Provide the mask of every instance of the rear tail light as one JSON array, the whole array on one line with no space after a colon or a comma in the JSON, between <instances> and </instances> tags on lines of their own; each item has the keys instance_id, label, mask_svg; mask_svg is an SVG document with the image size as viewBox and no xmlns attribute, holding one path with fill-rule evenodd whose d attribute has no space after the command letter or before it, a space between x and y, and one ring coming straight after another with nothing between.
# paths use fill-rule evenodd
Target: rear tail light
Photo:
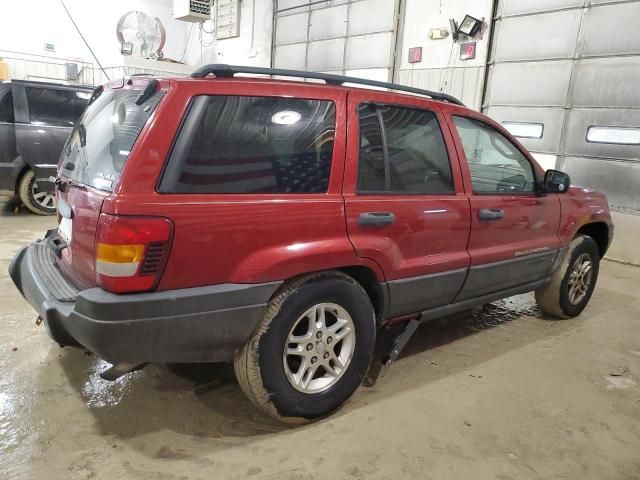
<instances>
[{"instance_id":1,"label":"rear tail light","mask_svg":"<svg viewBox=\"0 0 640 480\"><path fill-rule=\"evenodd\" d=\"M99 218L96 249L96 284L105 290L116 293L138 292L151 290L156 287L165 265L169 252L173 229L173 225L169 219L157 217L120 216L107 214L101 214Z\"/></svg>"}]
</instances>

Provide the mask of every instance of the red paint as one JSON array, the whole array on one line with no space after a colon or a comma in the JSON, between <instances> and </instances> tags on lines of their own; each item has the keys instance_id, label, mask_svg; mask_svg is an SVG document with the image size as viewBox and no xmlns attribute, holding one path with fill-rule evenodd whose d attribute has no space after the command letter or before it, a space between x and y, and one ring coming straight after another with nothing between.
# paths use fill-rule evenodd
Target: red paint
<instances>
[{"instance_id":1,"label":"red paint","mask_svg":"<svg viewBox=\"0 0 640 480\"><path fill-rule=\"evenodd\" d=\"M448 119L451 114L462 114L483 119L519 145L501 126L478 113L459 106L408 95L334 86L250 78L161 80L160 85L167 93L138 138L112 195L89 188L82 190L72 187L60 195L73 207L73 246L63 251L63 268L83 287L95 285L95 237L99 214L157 216L169 218L174 226L173 244L164 272L156 289L163 290L224 283L252 283L286 279L308 272L348 266L364 266L372 270L379 281L429 274L513 257L520 251L568 244L579 227L595 220L611 223L604 195L574 188L567 195L479 196L472 194L469 172L455 128ZM254 194L250 195L162 194L156 192L156 186L174 138L191 99L201 94L289 96L335 101L336 107L336 132L329 188L327 194ZM440 120L452 166L455 195L357 195L355 191L358 156L358 119L355 106L365 100L426 108L434 111ZM391 211L397 216L395 224L382 228L362 228L357 221L360 212ZM503 220L481 224L476 217L479 208L502 208L506 212ZM542 171L533 158L520 146L538 170Z\"/></svg>"},{"instance_id":2,"label":"red paint","mask_svg":"<svg viewBox=\"0 0 640 480\"><path fill-rule=\"evenodd\" d=\"M469 263L469 256L466 250L469 233L469 203L464 191L460 168L452 142L451 134L444 123L440 102L434 102L421 98L374 91L354 90L349 94L348 109L349 115L347 157L343 191L345 199L347 223L350 238L359 256L370 258L380 265L388 280L422 275L467 267ZM364 102L389 103L411 107L420 107L434 111L443 126L443 134L451 162L456 193L452 195L361 195L355 194L358 168L359 131L357 105ZM364 212L393 212L397 220L387 228L363 226L358 225L358 216Z\"/></svg>"},{"instance_id":3,"label":"red paint","mask_svg":"<svg viewBox=\"0 0 640 480\"><path fill-rule=\"evenodd\" d=\"M62 249L60 265L62 271L66 273L79 288L89 288L96 285L95 274L95 240L98 221L103 201L107 197L108 193L88 187L78 187L68 183L64 191L58 190L57 196L63 199L72 209L72 241L69 247Z\"/></svg>"}]
</instances>

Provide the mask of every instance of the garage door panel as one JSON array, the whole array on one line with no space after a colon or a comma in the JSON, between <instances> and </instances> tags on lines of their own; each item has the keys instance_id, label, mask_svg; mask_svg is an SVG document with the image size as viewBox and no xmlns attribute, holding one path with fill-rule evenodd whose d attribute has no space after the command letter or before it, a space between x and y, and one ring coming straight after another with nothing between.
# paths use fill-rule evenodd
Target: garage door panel
<instances>
[{"instance_id":1,"label":"garage door panel","mask_svg":"<svg viewBox=\"0 0 640 480\"><path fill-rule=\"evenodd\" d=\"M347 52L346 69L372 68L388 68L390 63L392 39L392 33L381 33L377 34L365 35L347 38Z\"/></svg>"},{"instance_id":2,"label":"garage door panel","mask_svg":"<svg viewBox=\"0 0 640 480\"><path fill-rule=\"evenodd\" d=\"M350 8L348 34L350 35L357 35L376 32L391 31L395 28L395 0L365 0L352 3Z\"/></svg>"},{"instance_id":3,"label":"garage door panel","mask_svg":"<svg viewBox=\"0 0 640 480\"><path fill-rule=\"evenodd\" d=\"M335 6L339 5L348 4L354 0L328 0L318 2L317 0L311 0L310 3L311 3L310 8L312 10L317 10L327 8L327 6Z\"/></svg>"},{"instance_id":4,"label":"garage door panel","mask_svg":"<svg viewBox=\"0 0 640 480\"><path fill-rule=\"evenodd\" d=\"M586 22L584 30L584 43L583 56L600 55L611 55L640 53L640 29L638 25L640 17L640 2L627 3L593 7Z\"/></svg>"},{"instance_id":5,"label":"garage door panel","mask_svg":"<svg viewBox=\"0 0 640 480\"><path fill-rule=\"evenodd\" d=\"M584 0L538 0L534 1L528 0L505 0L501 2L502 4L502 16L527 14L528 13L533 13L572 7L584 6Z\"/></svg>"},{"instance_id":6,"label":"garage door panel","mask_svg":"<svg viewBox=\"0 0 640 480\"><path fill-rule=\"evenodd\" d=\"M309 32L309 39L313 41L346 36L347 16L347 6L343 5L335 7L312 11Z\"/></svg>"},{"instance_id":7,"label":"garage door panel","mask_svg":"<svg viewBox=\"0 0 640 480\"><path fill-rule=\"evenodd\" d=\"M308 12L296 14L277 18L276 41L275 39L276 45L281 45L307 41L307 27L309 16Z\"/></svg>"},{"instance_id":8,"label":"garage door panel","mask_svg":"<svg viewBox=\"0 0 640 480\"><path fill-rule=\"evenodd\" d=\"M506 122L512 122L518 124L542 124L542 138L529 138L517 137L520 142L528 149L533 151L547 153L555 153L559 150L564 114L564 108L537 108L509 107L491 106L488 111L488 115L492 118L501 123Z\"/></svg>"},{"instance_id":9,"label":"garage door panel","mask_svg":"<svg viewBox=\"0 0 640 480\"><path fill-rule=\"evenodd\" d=\"M432 68L433 69L407 70L400 70L398 73L397 82L403 85L411 85L423 89L435 91L439 90L442 69Z\"/></svg>"},{"instance_id":10,"label":"garage door panel","mask_svg":"<svg viewBox=\"0 0 640 480\"><path fill-rule=\"evenodd\" d=\"M389 75L389 68L367 69L347 70L344 75L371 80L384 81L384 82L388 81ZM364 85L354 84L359 88L365 88L378 89L375 87L368 87ZM344 85L352 85L348 83Z\"/></svg>"},{"instance_id":11,"label":"garage door panel","mask_svg":"<svg viewBox=\"0 0 640 480\"><path fill-rule=\"evenodd\" d=\"M570 175L572 184L599 190L605 193L610 205L615 208L627 210L640 210L640 195L637 194L640 183L640 163L633 163L595 158L574 157L570 156L563 159L562 169Z\"/></svg>"},{"instance_id":12,"label":"garage door panel","mask_svg":"<svg viewBox=\"0 0 640 480\"><path fill-rule=\"evenodd\" d=\"M586 59L579 62L575 77L575 88L573 98L573 105L577 106L634 107L640 107L640 57L622 57L620 58Z\"/></svg>"},{"instance_id":13,"label":"garage door panel","mask_svg":"<svg viewBox=\"0 0 640 480\"><path fill-rule=\"evenodd\" d=\"M572 63L568 61L553 61L549 62L517 63L496 64L492 69L490 99L491 104L505 105L540 106L564 106L566 102L566 93L569 85Z\"/></svg>"},{"instance_id":14,"label":"garage door panel","mask_svg":"<svg viewBox=\"0 0 640 480\"><path fill-rule=\"evenodd\" d=\"M277 46L275 50L275 63L277 68L305 70L305 64L306 44L302 43L300 44Z\"/></svg>"},{"instance_id":15,"label":"garage door panel","mask_svg":"<svg viewBox=\"0 0 640 480\"><path fill-rule=\"evenodd\" d=\"M310 71L341 70L344 68L343 62L344 58L344 50L345 38L337 38L339 39L328 40L308 43L308 55L307 66Z\"/></svg>"},{"instance_id":16,"label":"garage door panel","mask_svg":"<svg viewBox=\"0 0 640 480\"><path fill-rule=\"evenodd\" d=\"M284 10L289 9L295 7L300 7L300 11L304 8L308 8L308 4L310 3L310 0L278 0L277 7L278 5L278 10ZM298 13L295 9L291 11Z\"/></svg>"},{"instance_id":17,"label":"garage door panel","mask_svg":"<svg viewBox=\"0 0 640 480\"><path fill-rule=\"evenodd\" d=\"M567 11L504 19L501 23L497 38L495 59L499 61L520 60L530 60L560 58L573 58L575 51L575 47L582 13L580 9Z\"/></svg>"},{"instance_id":18,"label":"garage door panel","mask_svg":"<svg viewBox=\"0 0 640 480\"><path fill-rule=\"evenodd\" d=\"M631 128L640 126L640 110L628 109L604 109L574 108L567 115L565 151L569 155L580 155L602 157L610 157L640 162L640 145L627 145L611 143L587 142L587 131L590 126Z\"/></svg>"}]
</instances>

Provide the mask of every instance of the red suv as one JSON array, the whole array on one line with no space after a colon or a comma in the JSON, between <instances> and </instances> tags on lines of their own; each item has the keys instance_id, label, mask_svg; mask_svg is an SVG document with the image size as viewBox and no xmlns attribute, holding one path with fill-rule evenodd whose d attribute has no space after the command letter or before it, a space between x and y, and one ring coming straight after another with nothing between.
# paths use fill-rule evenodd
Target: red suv
<instances>
[{"instance_id":1,"label":"red suv","mask_svg":"<svg viewBox=\"0 0 640 480\"><path fill-rule=\"evenodd\" d=\"M147 363L233 361L240 386L256 406L279 420L299 422L323 417L339 408L361 383L371 363L379 327L406 324L386 359L393 361L419 322L532 290L542 310L555 317L572 317L584 310L596 283L599 262L610 244L613 228L604 194L570 185L566 173L542 170L529 153L500 125L448 95L379 82L305 72L213 65L201 68L188 79L133 78L113 82L97 90L63 150L57 182L59 228L18 253L9 268L14 283L43 319L52 338L61 345L82 346L115 365L106 375L112 378ZM315 78L326 84L241 76L236 73ZM390 91L355 88L353 84L384 87Z\"/></svg>"}]
</instances>

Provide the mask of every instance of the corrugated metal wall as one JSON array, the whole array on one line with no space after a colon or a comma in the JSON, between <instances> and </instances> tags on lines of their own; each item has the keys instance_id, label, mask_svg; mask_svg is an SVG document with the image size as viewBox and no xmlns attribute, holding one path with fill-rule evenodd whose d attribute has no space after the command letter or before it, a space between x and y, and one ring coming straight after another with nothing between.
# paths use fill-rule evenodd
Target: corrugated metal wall
<instances>
[{"instance_id":1,"label":"corrugated metal wall","mask_svg":"<svg viewBox=\"0 0 640 480\"><path fill-rule=\"evenodd\" d=\"M604 191L617 215L625 214L634 215L636 219L622 219L621 223L640 224L640 143L626 144L613 137L613 143L598 143L587 139L588 128L594 126L632 128L624 131L640 133L640 87L640 1L580 0L500 0L494 25L494 37L483 110L497 120L545 125L541 138L521 138L522 143L539 157L546 168L556 167L570 173L573 183ZM620 243L629 241L640 232L634 227L618 233ZM626 248L619 255L624 260L640 263L640 255Z\"/></svg>"},{"instance_id":2,"label":"corrugated metal wall","mask_svg":"<svg viewBox=\"0 0 640 480\"><path fill-rule=\"evenodd\" d=\"M335 0L329 1L299 0L278 0L275 15L275 27L273 57L273 67L278 68L285 68L350 75L365 78L387 81L392 78L393 58L397 17L397 0Z\"/></svg>"}]
</instances>

